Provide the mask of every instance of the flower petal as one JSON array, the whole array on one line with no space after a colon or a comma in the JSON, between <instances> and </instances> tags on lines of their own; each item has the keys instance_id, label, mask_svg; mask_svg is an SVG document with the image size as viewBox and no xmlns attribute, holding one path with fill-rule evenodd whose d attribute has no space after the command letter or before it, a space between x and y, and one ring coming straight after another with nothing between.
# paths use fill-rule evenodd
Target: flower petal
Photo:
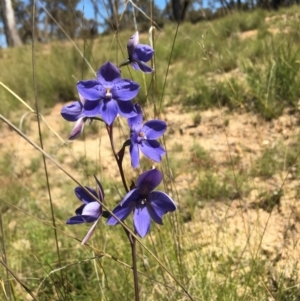
<instances>
[{"instance_id":1,"label":"flower petal","mask_svg":"<svg viewBox=\"0 0 300 301\"><path fill-rule=\"evenodd\" d=\"M162 146L155 140L144 140L140 145L140 149L145 156L156 162L160 162L162 159L162 157L166 152Z\"/></svg>"},{"instance_id":2,"label":"flower petal","mask_svg":"<svg viewBox=\"0 0 300 301\"><path fill-rule=\"evenodd\" d=\"M83 188L79 186L80 187L76 187L74 191L76 196L80 200L85 204L87 204L91 202L95 202L95 199L86 192ZM97 195L95 190L89 187L84 187L89 191L97 198Z\"/></svg>"},{"instance_id":3,"label":"flower petal","mask_svg":"<svg viewBox=\"0 0 300 301\"><path fill-rule=\"evenodd\" d=\"M136 103L134 106L136 110L137 114L136 116L129 118L128 119L128 124L131 129L137 132L140 132L141 128L142 128L143 116L141 108L139 105L139 104Z\"/></svg>"},{"instance_id":4,"label":"flower petal","mask_svg":"<svg viewBox=\"0 0 300 301\"><path fill-rule=\"evenodd\" d=\"M138 63L136 61L132 61L131 64L131 65L135 70L140 71L141 71L141 70Z\"/></svg>"},{"instance_id":5,"label":"flower petal","mask_svg":"<svg viewBox=\"0 0 300 301\"><path fill-rule=\"evenodd\" d=\"M147 208L149 213L151 217L154 222L161 225L163 224L162 219L162 217L166 212L163 208L159 207L154 204L148 203L147 201Z\"/></svg>"},{"instance_id":6,"label":"flower petal","mask_svg":"<svg viewBox=\"0 0 300 301\"><path fill-rule=\"evenodd\" d=\"M83 239L81 243L81 245L84 245L90 238L94 232L94 229L95 231L97 225L100 218L98 218L89 230L85 237Z\"/></svg>"},{"instance_id":7,"label":"flower petal","mask_svg":"<svg viewBox=\"0 0 300 301\"><path fill-rule=\"evenodd\" d=\"M62 117L68 121L74 122L76 121L83 116L82 113L82 105L79 101L75 101L70 104L66 105L62 107L61 112Z\"/></svg>"},{"instance_id":8,"label":"flower petal","mask_svg":"<svg viewBox=\"0 0 300 301\"><path fill-rule=\"evenodd\" d=\"M105 98L106 89L105 88L102 84L95 80L89 80L85 81L79 81L77 84L77 88L78 92L81 96L87 100L92 101L101 99Z\"/></svg>"},{"instance_id":9,"label":"flower petal","mask_svg":"<svg viewBox=\"0 0 300 301\"><path fill-rule=\"evenodd\" d=\"M80 136L84 128L85 120L86 122L86 117L82 118L81 118L77 120L70 134L68 139L70 140L74 140Z\"/></svg>"},{"instance_id":10,"label":"flower petal","mask_svg":"<svg viewBox=\"0 0 300 301\"><path fill-rule=\"evenodd\" d=\"M66 224L73 224L90 223L96 221L98 217L89 216L79 215L78 216L74 216L67 220Z\"/></svg>"},{"instance_id":11,"label":"flower petal","mask_svg":"<svg viewBox=\"0 0 300 301\"><path fill-rule=\"evenodd\" d=\"M87 205L85 204L81 205L80 207L75 210L76 215L82 215L83 208Z\"/></svg>"},{"instance_id":12,"label":"flower petal","mask_svg":"<svg viewBox=\"0 0 300 301\"><path fill-rule=\"evenodd\" d=\"M174 202L166 193L158 191L152 191L148 196L146 203L149 213L151 217L154 221L155 222L159 224L163 224L162 219L163 215L167 213L167 212L171 212L176 210L176 206Z\"/></svg>"},{"instance_id":13,"label":"flower petal","mask_svg":"<svg viewBox=\"0 0 300 301\"><path fill-rule=\"evenodd\" d=\"M131 164L133 168L137 168L139 165L139 148L138 144L132 144L131 142L130 148Z\"/></svg>"},{"instance_id":14,"label":"flower petal","mask_svg":"<svg viewBox=\"0 0 300 301\"><path fill-rule=\"evenodd\" d=\"M145 237L149 231L150 230L151 220L147 207L144 205L137 208L135 209L133 218L134 224L135 229L139 236L141 237Z\"/></svg>"},{"instance_id":15,"label":"flower petal","mask_svg":"<svg viewBox=\"0 0 300 301\"><path fill-rule=\"evenodd\" d=\"M106 123L106 124L111 125L114 121L118 113L118 108L117 104L115 100L112 99L108 101L101 101L100 106L100 114L102 118Z\"/></svg>"},{"instance_id":16,"label":"flower petal","mask_svg":"<svg viewBox=\"0 0 300 301\"><path fill-rule=\"evenodd\" d=\"M132 205L127 207L122 207L124 206L119 205L113 209L115 210L111 211L121 220L125 220L132 211L134 209L135 205L133 203ZM109 225L117 225L119 222L112 216L110 216L107 221L106 224Z\"/></svg>"},{"instance_id":17,"label":"flower petal","mask_svg":"<svg viewBox=\"0 0 300 301\"><path fill-rule=\"evenodd\" d=\"M82 111L84 115L85 116L90 117L94 117L99 116L100 112L101 104L103 101L101 100L97 100L99 101L86 101L85 105L84 106Z\"/></svg>"},{"instance_id":18,"label":"flower petal","mask_svg":"<svg viewBox=\"0 0 300 301\"><path fill-rule=\"evenodd\" d=\"M119 79L115 81L114 80L114 84L111 90L114 99L122 101L127 101L131 100L135 97L136 97L138 93L140 88L139 84L133 81L126 79Z\"/></svg>"},{"instance_id":19,"label":"flower petal","mask_svg":"<svg viewBox=\"0 0 300 301\"><path fill-rule=\"evenodd\" d=\"M117 79L121 77L121 75L120 71L114 64L109 61L108 62L102 65L99 69L97 73L97 78L98 82L99 82L104 85L104 86Z\"/></svg>"},{"instance_id":20,"label":"flower petal","mask_svg":"<svg viewBox=\"0 0 300 301\"><path fill-rule=\"evenodd\" d=\"M132 103L131 101L116 101L118 106L118 113L123 117L128 118L136 116L136 112L135 108Z\"/></svg>"},{"instance_id":21,"label":"flower petal","mask_svg":"<svg viewBox=\"0 0 300 301\"><path fill-rule=\"evenodd\" d=\"M153 191L148 195L147 202L150 202L152 207L160 208L164 210L166 211L164 212L172 212L176 210L176 206L174 202L171 197L164 192L160 191Z\"/></svg>"},{"instance_id":22,"label":"flower petal","mask_svg":"<svg viewBox=\"0 0 300 301\"><path fill-rule=\"evenodd\" d=\"M127 44L127 50L129 57L130 58L131 58L134 52L135 47L138 45L139 41L139 35L138 31L134 33L130 38Z\"/></svg>"},{"instance_id":23,"label":"flower petal","mask_svg":"<svg viewBox=\"0 0 300 301\"><path fill-rule=\"evenodd\" d=\"M146 196L160 184L162 180L162 174L159 170L155 169L153 169L145 172L139 176L136 182L137 187L144 192L145 190L145 196Z\"/></svg>"},{"instance_id":24,"label":"flower petal","mask_svg":"<svg viewBox=\"0 0 300 301\"><path fill-rule=\"evenodd\" d=\"M138 61L147 62L151 59L154 53L154 51L152 47L148 45L144 44L140 44L135 47L134 52L132 56L132 60L134 61Z\"/></svg>"},{"instance_id":25,"label":"flower petal","mask_svg":"<svg viewBox=\"0 0 300 301\"><path fill-rule=\"evenodd\" d=\"M82 96L80 93L78 93L80 101L83 107L84 103L85 105L86 99L83 97Z\"/></svg>"},{"instance_id":26,"label":"flower petal","mask_svg":"<svg viewBox=\"0 0 300 301\"><path fill-rule=\"evenodd\" d=\"M97 194L100 201L103 202L103 201L105 197L104 191L102 186L100 182L96 177L94 174L95 181L96 179L97 187Z\"/></svg>"},{"instance_id":27,"label":"flower petal","mask_svg":"<svg viewBox=\"0 0 300 301\"><path fill-rule=\"evenodd\" d=\"M145 123L141 130L145 135L147 138L148 139L153 140L158 138L163 135L166 130L167 126L166 122L165 122L161 120L150 120Z\"/></svg>"},{"instance_id":28,"label":"flower petal","mask_svg":"<svg viewBox=\"0 0 300 301\"><path fill-rule=\"evenodd\" d=\"M153 69L143 62L141 61L134 61L135 65L134 69L143 71L145 73L151 73L155 70ZM131 65L133 65L132 63Z\"/></svg>"},{"instance_id":29,"label":"flower petal","mask_svg":"<svg viewBox=\"0 0 300 301\"><path fill-rule=\"evenodd\" d=\"M98 202L94 201L89 203L83 208L82 215L88 216L92 216L98 218L100 216L101 212L101 206Z\"/></svg>"},{"instance_id":30,"label":"flower petal","mask_svg":"<svg viewBox=\"0 0 300 301\"><path fill-rule=\"evenodd\" d=\"M136 206L138 202L140 199L140 193L139 189L134 189L130 191L125 195L125 196L122 201L121 200L120 206L124 207L133 206L131 205Z\"/></svg>"}]
</instances>

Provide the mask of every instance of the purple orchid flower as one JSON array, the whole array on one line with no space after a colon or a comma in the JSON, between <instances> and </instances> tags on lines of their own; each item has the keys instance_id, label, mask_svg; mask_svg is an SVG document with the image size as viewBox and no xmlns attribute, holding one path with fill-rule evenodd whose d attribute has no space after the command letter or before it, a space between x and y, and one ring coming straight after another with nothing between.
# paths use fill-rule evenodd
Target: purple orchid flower
<instances>
[{"instance_id":1,"label":"purple orchid flower","mask_svg":"<svg viewBox=\"0 0 300 301\"><path fill-rule=\"evenodd\" d=\"M103 212L102 207L100 203L102 203L104 199L104 193L103 188L101 184L95 176L96 184L97 182L97 187L96 191L89 187L85 188L101 202L97 202L87 191L86 191L80 186L75 188L75 193L78 199L84 203L75 211L76 215L67 220L66 224L72 224L70 225L85 223L90 223L94 222L94 223L84 238L81 243L82 245L86 243L92 235Z\"/></svg>"},{"instance_id":2,"label":"purple orchid flower","mask_svg":"<svg viewBox=\"0 0 300 301\"><path fill-rule=\"evenodd\" d=\"M150 73L154 70L145 63L152 59L154 52L153 48L148 45L144 44L139 44L139 35L138 31L133 35L132 35L128 42L127 47L128 54L129 58L122 63L121 63L120 67L123 66L130 64L135 70L139 70L144 72L146 73Z\"/></svg>"},{"instance_id":3,"label":"purple orchid flower","mask_svg":"<svg viewBox=\"0 0 300 301\"><path fill-rule=\"evenodd\" d=\"M160 171L156 169L152 169L141 174L137 180L136 184L136 188L127 193L119 205L112 211L121 221L125 220L132 211L134 211L133 217L133 221L136 232L141 237L145 237L150 229L151 223L151 219L158 224L162 224L162 216L168 212L172 212L176 210L176 206L174 202L166 193L159 191L152 191L162 182L162 175ZM115 225L119 223L112 215L107 221L107 225Z\"/></svg>"},{"instance_id":4,"label":"purple orchid flower","mask_svg":"<svg viewBox=\"0 0 300 301\"><path fill-rule=\"evenodd\" d=\"M88 223L95 222L102 214L102 205L98 202L81 187L80 186L75 188L75 194L79 200L83 202L83 204L75 210L76 215L67 220L66 224L75 224ZM103 202L104 198L104 192L102 186L96 178L97 186L97 191L89 187L85 187L89 192L102 202Z\"/></svg>"},{"instance_id":5,"label":"purple orchid flower","mask_svg":"<svg viewBox=\"0 0 300 301\"><path fill-rule=\"evenodd\" d=\"M132 117L136 115L135 110L131 101L139 92L139 85L135 82L128 79L121 79L121 74L118 68L110 62L108 62L101 66L97 73L97 79L93 79L85 81L79 81L77 84L77 91L87 100L83 107L82 113L88 117L93 117L100 114L101 118L109 125L111 125L115 119L118 113L122 116L126 118Z\"/></svg>"},{"instance_id":6,"label":"purple orchid flower","mask_svg":"<svg viewBox=\"0 0 300 301\"><path fill-rule=\"evenodd\" d=\"M86 102L86 100L79 94L80 101L75 101L70 104L66 105L61 109L61 113L62 117L68 121L75 122L76 122L69 136L68 140L73 140L79 137L83 131L85 122L88 121L89 125L91 124L92 120L93 119L88 117L82 112L83 108L83 107ZM96 116L89 116L92 117L98 117Z\"/></svg>"},{"instance_id":7,"label":"purple orchid flower","mask_svg":"<svg viewBox=\"0 0 300 301\"><path fill-rule=\"evenodd\" d=\"M139 149L147 157L151 159L156 162L160 162L162 160L162 156L167 152L165 150L156 139L163 135L167 128L167 124L163 121L157 119L148 121L142 126L143 117L141 109L139 105L135 103L135 108L138 114L134 117L128 119L128 124L130 128L131 137L130 139L131 143L130 146L131 164L133 168L139 167Z\"/></svg>"}]
</instances>

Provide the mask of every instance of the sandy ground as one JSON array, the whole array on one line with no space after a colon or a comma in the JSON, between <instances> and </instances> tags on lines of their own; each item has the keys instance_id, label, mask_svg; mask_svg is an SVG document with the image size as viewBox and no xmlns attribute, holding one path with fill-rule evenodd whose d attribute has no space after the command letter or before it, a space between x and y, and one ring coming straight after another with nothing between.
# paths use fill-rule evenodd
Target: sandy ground
<instances>
[{"instance_id":1,"label":"sandy ground","mask_svg":"<svg viewBox=\"0 0 300 301\"><path fill-rule=\"evenodd\" d=\"M203 205L201 201L185 225L186 233L186 245L196 249L200 246L209 253L214 252L228 255L236 250L242 256L236 261L256 257L270 260L270 269L275 270L274 274L283 273L288 277L294 275L299 255L300 223L299 225L300 209L297 198L298 180L293 177L287 171L275 175L266 181L260 178L251 179L251 190L248 197L242 199L238 198L226 203L210 201ZM195 143L200 145L212 156L217 173L222 174L225 163L238 156L240 157L239 172L247 171L261 154L264 148L271 148L280 142L288 146L299 132L297 124L297 117L286 113L275 121L267 122L252 114L243 112L229 113L225 110L210 110L198 112L201 116L201 121L199 125L194 125L193 118L195 111L186 112L179 105L166 107L161 117L168 122L168 131L166 136L167 148L170 152L169 156L177 160L191 156L191 149ZM105 128L99 128L100 134L90 133L86 135L85 140L78 140L71 143L66 140L72 125L63 120L60 114L61 104L57 104L45 118L54 131L61 135L63 142L43 124L42 131L45 136L45 150L76 178L80 178L78 171L72 167L72 162L86 155L91 161L97 163L112 181L119 177L113 158ZM30 144L3 124L1 130L0 144L2 153L8 153L13 155L15 159L15 174L30 174L28 167L39 154ZM180 195L184 195L185 191L197 183L196 171L190 166L176 177L174 184ZM267 191L276 195L280 189L284 192L278 204L271 210L266 210L257 204L262 201L258 194L262 191ZM32 141L38 142L37 122L34 117L27 116L23 124L24 130ZM127 130L125 120L121 119L119 126L115 131L116 144L121 145ZM65 177L54 165L49 165L51 176ZM127 175L132 176L132 172L129 166L129 156L126 152L125 159L125 170L128 170ZM178 152L171 151L176 143L182 145L182 150ZM56 206L60 206L63 202L59 197ZM60 191L54 187L55 195L60 195ZM1 179L1 184L5 185L5 179ZM179 201L184 204L184 197Z\"/></svg>"}]
</instances>

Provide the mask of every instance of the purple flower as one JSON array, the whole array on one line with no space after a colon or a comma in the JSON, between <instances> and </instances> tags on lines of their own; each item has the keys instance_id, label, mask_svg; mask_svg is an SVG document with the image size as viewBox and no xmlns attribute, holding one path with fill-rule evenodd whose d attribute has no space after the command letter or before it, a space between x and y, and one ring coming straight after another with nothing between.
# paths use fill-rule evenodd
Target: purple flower
<instances>
[{"instance_id":1,"label":"purple flower","mask_svg":"<svg viewBox=\"0 0 300 301\"><path fill-rule=\"evenodd\" d=\"M134 227L139 236L142 237L146 236L150 229L151 219L158 224L162 224L162 216L168 212L172 212L176 210L176 206L174 202L166 193L159 191L152 191L162 182L162 175L160 171L156 169L152 169L141 174L137 180L136 184L136 188L127 193L121 203L112 211L121 221L125 220L132 211L134 211L133 218ZM119 223L112 215L107 221L107 225L115 225Z\"/></svg>"},{"instance_id":2,"label":"purple flower","mask_svg":"<svg viewBox=\"0 0 300 301\"><path fill-rule=\"evenodd\" d=\"M138 31L133 35L132 35L128 42L127 47L128 54L129 58L123 62L120 66L123 66L129 64L136 70L140 70L146 73L150 73L154 70L145 63L152 59L154 52L153 48L148 45L143 44L139 44L139 35Z\"/></svg>"},{"instance_id":3,"label":"purple flower","mask_svg":"<svg viewBox=\"0 0 300 301\"><path fill-rule=\"evenodd\" d=\"M74 224L89 223L94 222L99 219L102 214L102 207L99 202L98 202L81 187L80 186L75 188L75 193L78 199L84 203L75 211L76 215L67 220L66 224ZM103 202L104 198L104 192L102 186L96 178L97 186L97 191L89 187L85 188L101 202Z\"/></svg>"},{"instance_id":4,"label":"purple flower","mask_svg":"<svg viewBox=\"0 0 300 301\"><path fill-rule=\"evenodd\" d=\"M130 128L131 138L130 137L131 142L130 146L131 164L133 168L139 167L139 149L147 157L151 159L156 162L160 162L163 156L166 152L164 148L156 141L159 137L163 135L166 130L167 125L164 121L160 120L151 120L142 125L143 118L141 109L139 105L135 103L135 107L138 114L134 117L128 119L128 124Z\"/></svg>"},{"instance_id":5,"label":"purple flower","mask_svg":"<svg viewBox=\"0 0 300 301\"><path fill-rule=\"evenodd\" d=\"M85 122L88 120L89 124L91 124L92 120L92 119L88 117L82 112L84 104L86 103L86 100L79 94L80 101L75 101L70 104L66 105L61 109L61 113L62 117L68 121L75 122L76 122L69 136L69 140L73 140L79 137L83 131ZM96 116L89 116L92 117L98 117Z\"/></svg>"},{"instance_id":6,"label":"purple flower","mask_svg":"<svg viewBox=\"0 0 300 301\"><path fill-rule=\"evenodd\" d=\"M118 68L110 62L108 62L101 66L97 73L97 79L93 79L85 81L79 81L77 84L77 90L84 98L88 100L83 106L82 112L85 116L92 117L96 116L100 114L101 118L109 125L111 125L115 119L118 113L122 116L127 118L135 116L136 114L135 110L131 101L139 92L139 85L135 82L128 79L121 79L121 74Z\"/></svg>"}]
</instances>

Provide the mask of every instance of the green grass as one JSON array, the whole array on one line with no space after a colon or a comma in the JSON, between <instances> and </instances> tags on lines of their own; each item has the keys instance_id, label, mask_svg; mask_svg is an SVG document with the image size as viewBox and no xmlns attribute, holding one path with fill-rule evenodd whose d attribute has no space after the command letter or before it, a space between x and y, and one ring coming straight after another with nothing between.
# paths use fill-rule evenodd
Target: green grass
<instances>
[{"instance_id":1,"label":"green grass","mask_svg":"<svg viewBox=\"0 0 300 301\"><path fill-rule=\"evenodd\" d=\"M267 119L275 118L282 114L284 107L296 108L296 100L299 96L299 71L298 64L300 60L297 43L298 25L292 16L285 24L285 28L289 28L288 32L281 31L281 20L278 25L279 34L271 34L269 28L276 26L271 22L264 22L268 14L264 11L257 10L252 13L246 13L234 14L213 22L202 22L195 25L185 23L181 27L172 54L171 64L165 90L162 96L163 85L169 59L174 36L174 25L166 25L163 32L158 34L155 41L156 55L156 77L153 83L151 76L146 78L147 87L152 83L150 99L158 103L163 96L165 102L170 103L186 101L190 104L195 104L201 109L206 109L213 106L228 106L231 110L242 107L259 113ZM37 97L42 107L51 107L54 103L69 101L77 98L75 85L78 80L92 77L93 73L85 63L76 50L68 43L56 43L52 45L37 45L35 58L36 70ZM31 105L34 101L32 71L31 66L32 62L31 49L28 45L19 49L1 50L3 68L11 71L0 75L0 80ZM119 41L108 36L104 36L93 42L88 41L85 46L79 41L79 48L84 52L95 71L104 60L121 61L126 56L125 47L129 32L121 32L118 37ZM9 114L11 108L17 105L16 99L1 87L0 92L1 99L7 100L1 108L2 113ZM123 75L132 77L144 86L142 73L133 73L131 69L123 68ZM233 76L227 80L214 79L214 74L220 74L220 79L225 73L229 73L238 69L238 76ZM149 91L142 89L136 101L144 104ZM244 31L257 30L253 37L242 39L240 36ZM147 43L147 38L142 35L142 42ZM293 9L289 12L293 16Z\"/></svg>"},{"instance_id":2,"label":"green grass","mask_svg":"<svg viewBox=\"0 0 300 301\"><path fill-rule=\"evenodd\" d=\"M195 168L195 170L199 170L199 169L208 171L206 170L210 169L213 165L213 160L207 151L200 145L195 143L192 148L191 151L191 159L190 159L192 164Z\"/></svg>"},{"instance_id":3,"label":"green grass","mask_svg":"<svg viewBox=\"0 0 300 301\"><path fill-rule=\"evenodd\" d=\"M278 154L277 149L273 148L266 148L263 152L261 156L254 165L253 168L252 172L251 172L253 176L258 176L266 178L270 178L271 177L278 171L280 167L279 164L281 163L278 158L277 155Z\"/></svg>"}]
</instances>

